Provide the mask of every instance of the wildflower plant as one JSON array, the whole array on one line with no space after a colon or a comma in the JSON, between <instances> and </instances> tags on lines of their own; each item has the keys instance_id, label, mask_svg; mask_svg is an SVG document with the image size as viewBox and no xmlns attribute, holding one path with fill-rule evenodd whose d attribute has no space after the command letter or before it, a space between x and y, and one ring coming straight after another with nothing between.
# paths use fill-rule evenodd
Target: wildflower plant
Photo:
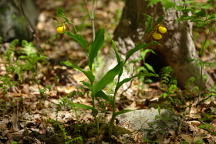
<instances>
[{"instance_id":1,"label":"wildflower plant","mask_svg":"<svg viewBox=\"0 0 216 144\"><path fill-rule=\"evenodd\" d=\"M95 72L95 60L97 59L99 51L101 50L104 44L105 38L105 29L100 29L96 32L92 42L88 43L82 35L78 34L78 31L71 30L67 29L63 32L75 41L79 43L82 48L87 50L88 60L88 68L84 69L73 63L69 61L62 62L62 64L68 67L72 68L81 72L88 78L88 81L83 82L83 84L89 91L91 96L92 102L91 106L83 104L77 103L71 103L73 108L81 108L91 110L99 130L98 120L97 116L99 112L98 106L105 109L106 105L102 102L108 103L106 104L111 105L112 109L112 116L110 120L110 124L112 128L112 126L116 117L120 114L130 111L128 110L116 111L116 96L118 91L123 84L128 82L132 80L133 78L138 77L139 73L130 77L123 79L121 77L124 70L124 66L126 66L129 59L133 54L140 50L145 49L150 46L157 44L157 42L143 43L138 44L133 48L127 52L124 59L122 59L117 50L116 43L113 39L112 42L112 49L114 50L117 63L114 67L103 75L101 79L97 80L94 78L96 77ZM57 9L57 16L65 20L65 23L69 26L75 27L71 21L65 16L62 9ZM114 89L114 93L111 95L106 93L104 90L110 83L115 81ZM112 129L110 129L110 133L112 133ZM58 33L58 27L57 30Z\"/></svg>"},{"instance_id":2,"label":"wildflower plant","mask_svg":"<svg viewBox=\"0 0 216 144\"><path fill-rule=\"evenodd\" d=\"M40 82L37 80L38 72L38 64L41 63L45 63L46 61L46 57L39 53L36 49L31 42L28 42L24 40L20 41L16 39L11 42L9 47L6 51L4 55L5 61L6 70L6 74L0 76L0 89L2 89L5 94L7 93L9 89L16 85L21 84L26 80L29 80L37 84ZM29 75L26 77L27 73Z\"/></svg>"}]
</instances>

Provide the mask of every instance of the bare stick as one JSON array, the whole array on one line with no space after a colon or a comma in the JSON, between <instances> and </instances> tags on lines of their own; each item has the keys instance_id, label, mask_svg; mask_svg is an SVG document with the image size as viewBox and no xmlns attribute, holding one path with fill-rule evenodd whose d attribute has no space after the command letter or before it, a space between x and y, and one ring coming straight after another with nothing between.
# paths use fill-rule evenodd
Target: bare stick
<instances>
[{"instance_id":1,"label":"bare stick","mask_svg":"<svg viewBox=\"0 0 216 144\"><path fill-rule=\"evenodd\" d=\"M34 35L35 31L34 26L32 25L29 19L26 15L24 11L23 7L22 3L23 5L23 0L20 0L20 8L23 16L24 16L28 23L30 27L30 30Z\"/></svg>"}]
</instances>

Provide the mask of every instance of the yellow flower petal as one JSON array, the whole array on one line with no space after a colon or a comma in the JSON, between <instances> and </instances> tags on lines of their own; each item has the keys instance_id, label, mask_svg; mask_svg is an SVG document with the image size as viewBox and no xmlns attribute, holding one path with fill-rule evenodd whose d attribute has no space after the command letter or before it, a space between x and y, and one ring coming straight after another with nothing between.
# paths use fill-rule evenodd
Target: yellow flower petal
<instances>
[{"instance_id":1,"label":"yellow flower petal","mask_svg":"<svg viewBox=\"0 0 216 144\"><path fill-rule=\"evenodd\" d=\"M159 32L163 34L167 32L167 28L163 26L159 26L158 29Z\"/></svg>"},{"instance_id":2,"label":"yellow flower petal","mask_svg":"<svg viewBox=\"0 0 216 144\"><path fill-rule=\"evenodd\" d=\"M155 40L159 40L162 39L162 35L156 32L155 31L152 35L152 36Z\"/></svg>"},{"instance_id":3,"label":"yellow flower petal","mask_svg":"<svg viewBox=\"0 0 216 144\"><path fill-rule=\"evenodd\" d=\"M63 25L56 28L57 33L63 34L65 32L66 28L66 27L63 23Z\"/></svg>"}]
</instances>

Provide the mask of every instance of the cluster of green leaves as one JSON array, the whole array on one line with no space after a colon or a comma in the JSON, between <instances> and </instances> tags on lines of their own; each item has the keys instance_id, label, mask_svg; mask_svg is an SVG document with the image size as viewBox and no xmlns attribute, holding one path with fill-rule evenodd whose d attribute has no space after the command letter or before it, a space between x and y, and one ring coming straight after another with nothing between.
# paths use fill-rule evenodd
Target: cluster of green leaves
<instances>
[{"instance_id":1,"label":"cluster of green leaves","mask_svg":"<svg viewBox=\"0 0 216 144\"><path fill-rule=\"evenodd\" d=\"M7 72L4 76L0 76L0 88L4 94L5 93L10 89L10 88L16 84L16 81L13 81L11 77ZM6 54L6 58L9 65L14 62L11 60L13 60L14 52L12 51L15 51L15 47L17 43L18 42L14 41L12 43L11 41L10 47L7 51ZM7 71L10 71L10 68L8 67L6 67Z\"/></svg>"},{"instance_id":2,"label":"cluster of green leaves","mask_svg":"<svg viewBox=\"0 0 216 144\"><path fill-rule=\"evenodd\" d=\"M171 0L152 0L149 2L149 6L152 6L160 2L164 7L165 9L174 8L178 11L180 11L184 14L176 20L180 21L184 21L188 20L192 22L198 27L203 27L209 25L207 26L214 24L216 20L216 15L214 9L216 5L215 1L213 0L209 0L206 2L200 2L193 0L182 1L178 2L174 2ZM190 15L188 14L191 13Z\"/></svg>"},{"instance_id":3,"label":"cluster of green leaves","mask_svg":"<svg viewBox=\"0 0 216 144\"><path fill-rule=\"evenodd\" d=\"M19 44L19 40L15 40L10 43L10 47L6 50L5 54L6 64L6 74L2 76L0 76L0 81L2 82L0 85L0 89L1 89L5 92L6 92L12 87L18 84L19 84L23 83L24 79L24 75L28 74L27 73L31 75L28 79L35 81L37 80L36 75L37 77L37 70L38 63L45 63L46 61L46 57L38 53L36 49L31 42L28 42L24 40L21 43L21 47L18 47L21 49L17 49L17 47Z\"/></svg>"},{"instance_id":4,"label":"cluster of green leaves","mask_svg":"<svg viewBox=\"0 0 216 144\"><path fill-rule=\"evenodd\" d=\"M157 44L156 42L151 42L147 44L144 43L138 44L133 48L126 53L125 59L122 59L118 53L115 41L112 41L112 47L115 53L117 64L110 70L103 75L102 78L96 81L95 78L96 77L95 72L95 61L98 55L99 50L100 51L104 44L105 38L104 39L105 29L101 29L96 32L96 34L95 39L90 43L87 42L84 37L76 32L68 31L64 33L69 36L73 40L78 43L79 43L81 47L87 51L88 55L88 69L84 69L76 65L69 61L65 61L61 63L65 65L66 66L75 69L83 73L88 79L88 81L83 82L83 86L87 88L90 93L92 100L92 106L82 104L74 103L70 103L70 105L74 108L81 108L91 110L94 117L97 119L97 115L99 111L99 110L103 110L106 109L107 105L111 105L112 109L112 118L110 122L113 123L116 116L123 113L128 112L128 110L125 110L117 112L116 111L115 101L117 93L119 89L123 84L128 82L132 80L134 78L138 76L138 74L122 80L121 77L124 69L124 65L126 65L130 57L135 53L150 46ZM114 87L114 94L112 95L107 94L104 90L108 85L109 84L114 81L116 81L116 83ZM65 20L66 24L68 21L65 17L62 11L57 10L57 16L61 17ZM146 53L151 52L153 52L149 50L145 50L147 51L143 52L143 57L145 57ZM150 65L146 64L146 65L150 71L154 71Z\"/></svg>"},{"instance_id":5,"label":"cluster of green leaves","mask_svg":"<svg viewBox=\"0 0 216 144\"><path fill-rule=\"evenodd\" d=\"M101 29L96 34L95 40L89 45L88 62L88 64L89 70L85 70L72 63L68 61L63 62L63 64L67 66L78 70L82 72L86 75L89 80L89 82L85 82L83 83L91 92L92 99L93 103L93 107L87 107L83 105L76 105L83 108L85 108L90 109L96 111L94 104L95 99L100 100L97 98L101 98L107 101L111 104L114 105L114 99L111 98L111 96L107 95L103 90L107 85L113 81L116 76L118 77L118 81L115 90L116 94L118 90L124 83L125 83L129 81L135 77L135 76L120 81L120 77L121 77L123 71L123 67L126 63L130 56L134 54L136 52L153 44L139 44L139 45L127 52L125 60L122 60L117 52L115 45L115 43L113 40L113 48L115 52L117 61L118 63L115 67L107 72L99 81L95 81L95 77L93 67L94 61L97 56L98 52L102 47L104 42L104 31L105 30ZM83 45L81 41L79 41L79 42L81 46ZM70 37L76 41L78 40L73 38L75 37ZM66 34L67 34L71 32L66 32Z\"/></svg>"},{"instance_id":6,"label":"cluster of green leaves","mask_svg":"<svg viewBox=\"0 0 216 144\"><path fill-rule=\"evenodd\" d=\"M174 78L173 77L173 71L171 67L168 66L163 68L162 69L160 77L161 79L161 84L162 88L164 91L164 92L161 96L162 98L169 99L171 103L175 103L176 102L173 98L178 90L177 84L177 80Z\"/></svg>"},{"instance_id":7,"label":"cluster of green leaves","mask_svg":"<svg viewBox=\"0 0 216 144\"><path fill-rule=\"evenodd\" d=\"M175 7L176 3L170 0L151 0L148 5L148 6L152 6L160 2L161 2L165 9L167 9Z\"/></svg>"},{"instance_id":8,"label":"cluster of green leaves","mask_svg":"<svg viewBox=\"0 0 216 144\"><path fill-rule=\"evenodd\" d=\"M204 101L205 100L207 100L211 98L212 97L216 97L216 86L213 87L207 91L209 92L204 95L205 97Z\"/></svg>"},{"instance_id":9,"label":"cluster of green leaves","mask_svg":"<svg viewBox=\"0 0 216 144\"><path fill-rule=\"evenodd\" d=\"M183 12L183 15L177 20L182 21L189 20L195 24L195 26L200 27L209 26L216 22L216 15L213 9L214 9L216 5L213 1L209 0L208 2L197 2L193 0L189 0L191 1L185 1L183 6L176 6L176 9ZM191 15L188 15L189 12L191 12Z\"/></svg>"},{"instance_id":10,"label":"cluster of green leaves","mask_svg":"<svg viewBox=\"0 0 216 144\"><path fill-rule=\"evenodd\" d=\"M213 135L216 136L216 132L215 131L216 127L213 125L206 123L202 124L198 127L207 131Z\"/></svg>"},{"instance_id":11,"label":"cluster of green leaves","mask_svg":"<svg viewBox=\"0 0 216 144\"><path fill-rule=\"evenodd\" d=\"M54 128L55 133L58 134L62 137L63 137L64 141L65 144L75 144L73 143L83 144L83 138L80 136L75 137L71 137L66 130L63 124L55 120L50 119L49 118L48 123L51 123ZM62 144L62 141L58 141L61 142Z\"/></svg>"},{"instance_id":12,"label":"cluster of green leaves","mask_svg":"<svg viewBox=\"0 0 216 144\"><path fill-rule=\"evenodd\" d=\"M215 8L216 4L214 0L209 0L205 2L199 2L195 0L190 0L184 1L174 2L171 0L153 0L149 2L149 6L152 6L157 4L160 3L164 6L165 9L169 9L172 8L182 13L180 17L176 19L177 22L188 21L193 22L194 26L197 28L205 28L210 30L208 31L213 31L215 28L216 16L215 12ZM164 68L163 72L161 72L166 74L164 75L163 73L162 78L162 86L165 87L166 91L167 92L163 93L162 97L167 98L172 98L168 96L171 95L175 94L177 87L176 80L172 80L169 82L165 81L172 78L166 78L167 76L171 74L167 68ZM201 67L201 78L199 78L203 81L207 80L206 79L205 75L203 75L203 70L205 66L211 67L215 67L215 62L205 62L199 59L194 59L190 61L194 62ZM190 78L187 83L185 87L192 93L200 93L199 87L195 87L191 88L191 85L195 85L194 84L196 80L194 78ZM206 37L206 39L202 42L200 52L199 50L200 56L204 56L204 52L211 44L211 40ZM147 25L151 26L153 22L152 21L153 18L151 16L147 16Z\"/></svg>"},{"instance_id":13,"label":"cluster of green leaves","mask_svg":"<svg viewBox=\"0 0 216 144\"><path fill-rule=\"evenodd\" d=\"M98 53L104 44L104 36L105 30L101 29L97 31L95 39L90 43L81 35L76 31L66 31L65 34L71 38L81 46L88 54L88 68L84 69L76 65L69 61L65 61L62 63L68 67L75 69L83 73L88 79L88 81L83 82L83 86L88 89L92 99L92 105L86 105L78 103L68 102L65 103L69 104L72 108L81 108L91 110L96 121L98 112L102 112L108 105L112 105L112 117L110 121L112 123L117 115L128 112L128 110L124 110L119 112L116 112L115 100L117 92L121 86L125 83L130 81L134 78L141 75L135 75L131 77L121 80L122 75L124 67L131 56L137 51L141 51L141 56L139 60L145 59L146 53L154 53L153 51L145 48L152 45L157 43L153 42L146 44L138 44L134 48L127 52L124 61L118 54L116 45L114 41L112 41L112 47L115 53L117 65L110 70L99 80L95 81L95 59L97 59ZM169 0L153 0L148 4L151 6L159 2L161 2L166 9L175 8L179 11L183 12L183 16L178 19L180 21L189 20L197 24L197 26L205 26L215 20L215 14L208 14L206 11L206 7L194 4L190 1L184 2L181 6ZM175 104L177 99L173 99L173 97L179 90L177 86L177 80L172 77L172 70L170 67L166 67L162 70L161 79L161 83L165 92L162 94L162 98L167 98L171 103ZM163 16L159 17L155 24L153 19L150 15L146 15L146 28L145 32L150 33L154 29L154 25L163 22ZM138 71L148 76L158 76L154 71L151 65L144 63L144 67ZM114 87L114 94L112 95L105 93L104 89L109 84L115 80L117 81ZM57 10L57 16L62 17L66 23L71 24L71 23L64 14L63 10ZM203 19L207 20L209 22L202 23ZM192 16L188 16L188 12L192 12ZM117 76L117 80L115 79Z\"/></svg>"}]
</instances>

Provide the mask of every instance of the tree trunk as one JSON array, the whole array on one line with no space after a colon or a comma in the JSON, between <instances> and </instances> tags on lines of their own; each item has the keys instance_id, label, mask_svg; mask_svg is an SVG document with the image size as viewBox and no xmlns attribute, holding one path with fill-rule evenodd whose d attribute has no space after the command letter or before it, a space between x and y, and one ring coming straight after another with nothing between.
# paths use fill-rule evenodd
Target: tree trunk
<instances>
[{"instance_id":1,"label":"tree trunk","mask_svg":"<svg viewBox=\"0 0 216 144\"><path fill-rule=\"evenodd\" d=\"M15 38L21 39L30 40L33 38L34 29L37 21L38 14L39 14L34 1L32 0L0 0L0 37L2 37L4 42L5 41L11 40Z\"/></svg>"},{"instance_id":2,"label":"tree trunk","mask_svg":"<svg viewBox=\"0 0 216 144\"><path fill-rule=\"evenodd\" d=\"M148 7L148 0L125 0L125 6L123 10L123 14L121 20L114 33L114 39L118 41L119 47L119 51L124 55L135 43L140 42L148 42L152 40L144 34L145 29L146 16L143 14L147 14L153 17L154 20L158 19L160 16L164 16L163 24L167 27L168 31L159 42L160 44L151 48L160 55L161 55L167 65L172 66L174 74L178 81L178 85L183 88L184 88L189 78L193 77L195 80L194 85L202 89L206 88L213 85L213 81L209 75L205 72L197 62L193 61L198 59L198 57L192 37L192 25L189 21L176 22L176 19L180 17L182 13L173 9L165 10L160 3L152 7ZM203 75L207 75L207 79L203 79ZM174 2L178 2L183 0L173 0Z\"/></svg>"}]
</instances>

